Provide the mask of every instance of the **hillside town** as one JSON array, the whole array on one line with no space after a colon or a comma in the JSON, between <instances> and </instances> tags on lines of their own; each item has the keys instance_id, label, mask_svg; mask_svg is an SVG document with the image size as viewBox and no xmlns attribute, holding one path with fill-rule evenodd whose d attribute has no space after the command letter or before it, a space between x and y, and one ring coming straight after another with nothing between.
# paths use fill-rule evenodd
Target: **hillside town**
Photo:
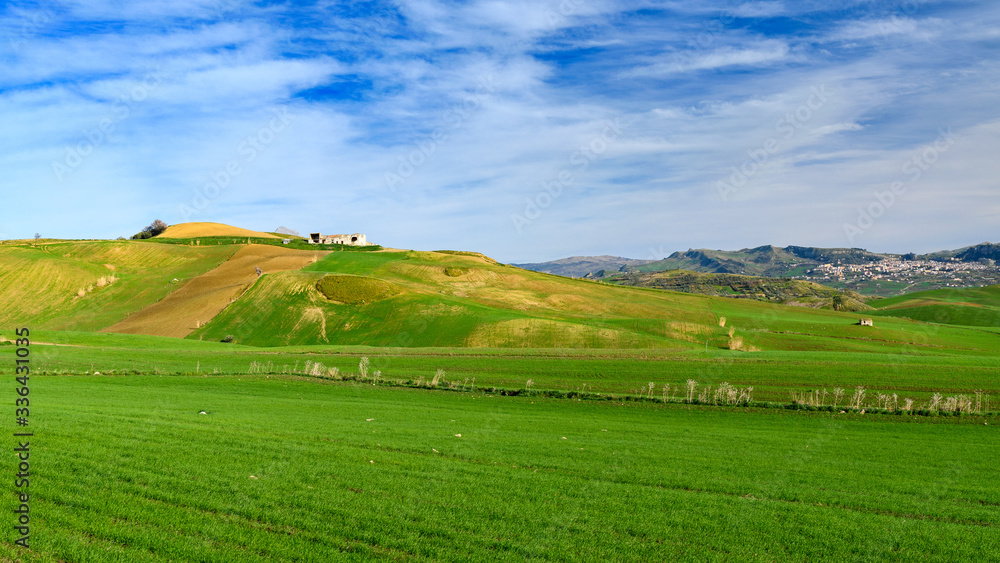
<instances>
[{"instance_id":1,"label":"hillside town","mask_svg":"<svg viewBox=\"0 0 1000 563\"><path fill-rule=\"evenodd\" d=\"M1000 283L1000 268L991 260L987 259L976 262L964 262L956 259L938 260L909 260L888 258L863 264L822 264L796 277L836 287L843 287L867 293L898 293L906 291L952 287L974 287Z\"/></svg>"}]
</instances>

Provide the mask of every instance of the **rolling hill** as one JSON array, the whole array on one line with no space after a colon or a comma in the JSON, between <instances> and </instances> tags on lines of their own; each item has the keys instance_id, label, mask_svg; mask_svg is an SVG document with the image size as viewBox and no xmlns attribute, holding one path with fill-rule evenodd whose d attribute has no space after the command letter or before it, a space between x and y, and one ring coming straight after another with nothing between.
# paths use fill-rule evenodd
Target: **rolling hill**
<instances>
[{"instance_id":1,"label":"rolling hill","mask_svg":"<svg viewBox=\"0 0 1000 563\"><path fill-rule=\"evenodd\" d=\"M926 333L916 321L884 317L875 328L855 326L857 315L743 299L697 295L640 287L627 287L550 275L501 264L478 253L393 251L329 252L269 245L220 244L200 245L179 238L166 245L151 241L7 243L0 246L0 302L6 303L0 321L13 325L29 321L37 329L123 332L268 346L329 344L404 347L584 348L770 350L884 351L888 348L927 352L948 349L974 353L995 348L997 335L957 329ZM806 294L812 288L801 289L799 299L826 297ZM258 278L252 267L261 266L265 274Z\"/></svg>"},{"instance_id":2,"label":"rolling hill","mask_svg":"<svg viewBox=\"0 0 1000 563\"><path fill-rule=\"evenodd\" d=\"M232 337L239 343L260 346L334 344L397 347L593 348L625 348L762 350L895 351L928 352L947 349L987 353L996 348L998 335L964 331L936 331L930 336L913 320L884 318L875 328L857 326L858 315L749 300L688 294L655 289L618 286L538 273L498 264L484 257L470 254L402 251L371 253L333 253L301 270L265 276L241 298L189 337L217 341ZM362 277L353 287L373 287L365 281L387 284L379 299L326 298L318 287L329 274Z\"/></svg>"},{"instance_id":3,"label":"rolling hill","mask_svg":"<svg viewBox=\"0 0 1000 563\"><path fill-rule=\"evenodd\" d=\"M1000 327L1000 285L978 288L950 289L934 290L914 293L899 297L874 301L871 304L878 308L871 315L887 317L899 317L933 323L966 326L991 327Z\"/></svg>"}]
</instances>

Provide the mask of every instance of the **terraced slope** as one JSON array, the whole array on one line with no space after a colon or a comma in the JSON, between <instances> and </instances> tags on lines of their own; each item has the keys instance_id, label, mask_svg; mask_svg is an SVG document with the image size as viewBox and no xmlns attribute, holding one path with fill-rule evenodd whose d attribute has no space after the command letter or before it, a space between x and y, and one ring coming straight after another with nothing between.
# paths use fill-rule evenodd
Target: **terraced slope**
<instances>
[{"instance_id":1,"label":"terraced slope","mask_svg":"<svg viewBox=\"0 0 1000 563\"><path fill-rule=\"evenodd\" d=\"M107 241L103 242L61 242L37 245L7 242L0 246L0 323L9 326L29 324L32 328L89 331L105 328L162 299L181 284L171 283L176 278L181 283L210 271L232 256L238 248L233 246L196 247L166 245L134 241Z\"/></svg>"},{"instance_id":2,"label":"terraced slope","mask_svg":"<svg viewBox=\"0 0 1000 563\"><path fill-rule=\"evenodd\" d=\"M184 337L214 317L247 290L258 278L255 268L260 267L266 274L298 269L318 260L328 253L319 251L303 251L265 245L250 245L243 247L230 259L211 271L191 280L161 301L142 310L104 330L110 332L159 336Z\"/></svg>"}]
</instances>

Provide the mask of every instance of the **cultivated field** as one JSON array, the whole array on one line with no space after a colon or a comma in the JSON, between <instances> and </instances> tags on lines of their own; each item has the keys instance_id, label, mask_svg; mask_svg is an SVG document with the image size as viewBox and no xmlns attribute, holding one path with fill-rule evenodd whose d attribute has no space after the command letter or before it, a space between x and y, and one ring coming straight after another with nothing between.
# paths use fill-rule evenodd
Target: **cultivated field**
<instances>
[{"instance_id":1,"label":"cultivated field","mask_svg":"<svg viewBox=\"0 0 1000 563\"><path fill-rule=\"evenodd\" d=\"M258 280L256 267L267 273L299 269L322 258L327 253L318 251L312 252L260 245L249 245L243 247L228 260L216 268L189 281L162 300L105 329L109 332L163 336L183 338L213 318L237 299Z\"/></svg>"},{"instance_id":2,"label":"cultivated field","mask_svg":"<svg viewBox=\"0 0 1000 563\"><path fill-rule=\"evenodd\" d=\"M92 331L107 327L161 300L184 283L221 265L240 249L235 246L192 247L132 241L126 242L109 241L105 242L61 242L37 245L0 246L0 322L6 327L27 322L34 328Z\"/></svg>"},{"instance_id":3,"label":"cultivated field","mask_svg":"<svg viewBox=\"0 0 1000 563\"><path fill-rule=\"evenodd\" d=\"M668 398L681 398L688 379L698 382L700 390L726 382L741 387L754 386L754 400L788 403L794 395L827 389L829 406L835 387L853 391L859 386L864 386L872 400L879 392L925 402L935 393L973 395L977 389L991 396L994 410L1000 410L1000 378L997 374L1000 352L996 347L990 354L971 355L961 350L930 352L911 347L878 353L777 351L748 353L718 350L552 349L444 348L345 346L254 347L205 341L132 335L35 331L38 360L36 370L49 375L83 375L98 372L108 375L160 374L165 375L246 374L253 372L274 375L307 374L307 364L335 368L342 374L357 374L360 357L369 357L373 370L380 370L384 380L428 381L438 369L445 370L445 382L508 389L525 389L530 379L533 390L582 391L638 396L649 395L648 384L654 382L653 398L660 399L669 384ZM0 345L0 362L13 363L12 348ZM990 338L1000 339L1000 333L982 333Z\"/></svg>"},{"instance_id":4,"label":"cultivated field","mask_svg":"<svg viewBox=\"0 0 1000 563\"><path fill-rule=\"evenodd\" d=\"M558 400L387 388L358 383L334 383L288 376L163 377L156 376L98 377L35 377L38 481L32 483L33 552L1 547L4 558L21 561L342 561L385 560L438 561L667 561L993 560L1000 551L1000 495L992 452L1000 445L995 427L973 418L945 419L844 416L782 411ZM10 515L11 498L5 494L3 510Z\"/></svg>"}]
</instances>

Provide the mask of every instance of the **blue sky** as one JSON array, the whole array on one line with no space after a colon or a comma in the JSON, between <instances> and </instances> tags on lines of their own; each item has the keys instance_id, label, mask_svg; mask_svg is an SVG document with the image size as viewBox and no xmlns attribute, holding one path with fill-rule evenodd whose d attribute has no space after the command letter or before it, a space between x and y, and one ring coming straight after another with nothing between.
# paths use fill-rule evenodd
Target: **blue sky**
<instances>
[{"instance_id":1,"label":"blue sky","mask_svg":"<svg viewBox=\"0 0 1000 563\"><path fill-rule=\"evenodd\" d=\"M1000 3L971 1L721 2L546 0L240 2L235 0L56 0L45 2L6 2L0 12L0 164L3 192L0 237L111 238L133 234L157 217L169 223L212 220L265 231L283 225L305 232L365 232L372 241L399 248L478 250L508 262L539 261L586 253L656 258L687 248L733 249L763 245L849 246L896 252L939 250L999 239L1000 211Z\"/></svg>"}]
</instances>

